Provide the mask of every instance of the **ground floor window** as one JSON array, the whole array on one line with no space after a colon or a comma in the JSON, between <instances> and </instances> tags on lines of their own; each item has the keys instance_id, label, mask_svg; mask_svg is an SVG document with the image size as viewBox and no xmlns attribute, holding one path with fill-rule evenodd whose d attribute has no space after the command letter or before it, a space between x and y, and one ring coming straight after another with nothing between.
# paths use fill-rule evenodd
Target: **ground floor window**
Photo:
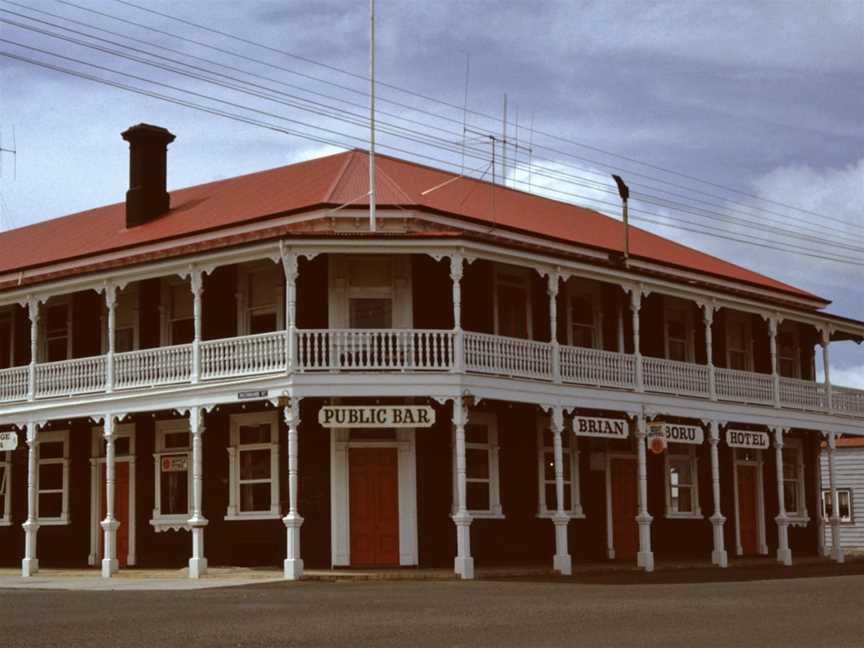
<instances>
[{"instance_id":1,"label":"ground floor window","mask_svg":"<svg viewBox=\"0 0 864 648\"><path fill-rule=\"evenodd\" d=\"M538 431L538 464L539 492L538 515L542 517L550 517L557 512L558 507L554 455L554 438L548 418L539 420ZM579 453L575 436L564 431L561 436L563 453L564 511L572 517L583 517L579 484Z\"/></svg>"},{"instance_id":2,"label":"ground floor window","mask_svg":"<svg viewBox=\"0 0 864 648\"><path fill-rule=\"evenodd\" d=\"M39 445L39 456L37 476L37 515L40 524L69 524L68 504L69 484L69 430L41 432L38 437Z\"/></svg>"},{"instance_id":3,"label":"ground floor window","mask_svg":"<svg viewBox=\"0 0 864 648\"><path fill-rule=\"evenodd\" d=\"M0 525L8 525L11 520L11 515L10 511L11 503L11 458L12 452L0 452Z\"/></svg>"},{"instance_id":4,"label":"ground floor window","mask_svg":"<svg viewBox=\"0 0 864 648\"><path fill-rule=\"evenodd\" d=\"M836 488L838 499L838 510L841 523L854 523L853 508L852 490L848 488ZM830 521L833 511L832 491L829 488L822 491L822 510L823 518Z\"/></svg>"},{"instance_id":5,"label":"ground floor window","mask_svg":"<svg viewBox=\"0 0 864 648\"><path fill-rule=\"evenodd\" d=\"M782 450L784 501L784 507L788 516L794 518L803 518L807 517L805 494L803 452L802 439L786 439Z\"/></svg>"},{"instance_id":6,"label":"ground floor window","mask_svg":"<svg viewBox=\"0 0 864 648\"><path fill-rule=\"evenodd\" d=\"M673 518L683 518L702 517L699 500L698 481L698 458L695 446L680 444L670 444L666 456L666 516Z\"/></svg>"},{"instance_id":7,"label":"ground floor window","mask_svg":"<svg viewBox=\"0 0 864 648\"><path fill-rule=\"evenodd\" d=\"M279 435L278 416L276 411L235 415L231 416L231 444L228 449L230 463L229 470L230 486L227 519L262 518L276 517L280 515L278 463L278 443Z\"/></svg>"},{"instance_id":8,"label":"ground floor window","mask_svg":"<svg viewBox=\"0 0 864 648\"><path fill-rule=\"evenodd\" d=\"M500 500L499 464L498 457L499 453L497 419L493 413L471 413L468 424L465 428L466 450L466 506L473 517L503 517ZM453 470L453 511L457 511L457 500L458 492L454 451ZM453 442L455 448L455 428Z\"/></svg>"},{"instance_id":9,"label":"ground floor window","mask_svg":"<svg viewBox=\"0 0 864 648\"><path fill-rule=\"evenodd\" d=\"M157 421L154 460L155 475L154 484L154 506L151 524L158 526L166 524L185 524L190 515L191 493L191 447L189 425L186 419Z\"/></svg>"}]
</instances>

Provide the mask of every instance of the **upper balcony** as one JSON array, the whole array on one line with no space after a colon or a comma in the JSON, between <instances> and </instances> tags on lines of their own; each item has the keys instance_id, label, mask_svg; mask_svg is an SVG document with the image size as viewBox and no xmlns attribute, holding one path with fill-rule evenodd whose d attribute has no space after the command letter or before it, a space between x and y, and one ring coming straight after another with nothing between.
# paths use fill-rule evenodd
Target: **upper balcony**
<instances>
[{"instance_id":1,"label":"upper balcony","mask_svg":"<svg viewBox=\"0 0 864 648\"><path fill-rule=\"evenodd\" d=\"M75 395L142 390L155 386L216 382L245 377L314 372L460 372L609 389L665 394L726 402L786 408L864 418L864 391L772 375L617 352L466 331L403 329L296 329L127 352L76 359L18 367L0 371L0 400L7 402L63 398Z\"/></svg>"}]
</instances>

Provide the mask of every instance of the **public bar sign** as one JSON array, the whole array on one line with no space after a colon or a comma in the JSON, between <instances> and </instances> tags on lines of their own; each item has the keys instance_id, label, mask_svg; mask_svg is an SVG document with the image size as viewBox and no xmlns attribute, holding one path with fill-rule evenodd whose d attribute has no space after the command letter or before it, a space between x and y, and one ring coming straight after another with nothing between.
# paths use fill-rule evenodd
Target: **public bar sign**
<instances>
[{"instance_id":1,"label":"public bar sign","mask_svg":"<svg viewBox=\"0 0 864 648\"><path fill-rule=\"evenodd\" d=\"M666 441L670 443L695 444L702 444L704 441L704 433L702 427L694 425L686 425L667 423L654 424L661 429Z\"/></svg>"},{"instance_id":2,"label":"public bar sign","mask_svg":"<svg viewBox=\"0 0 864 648\"><path fill-rule=\"evenodd\" d=\"M770 439L768 434L764 432L740 430L728 429L726 435L727 445L731 447L754 449L766 449L770 447Z\"/></svg>"},{"instance_id":3,"label":"public bar sign","mask_svg":"<svg viewBox=\"0 0 864 648\"><path fill-rule=\"evenodd\" d=\"M12 451L16 449L18 444L18 435L14 432L0 432L0 452L7 451Z\"/></svg>"},{"instance_id":4,"label":"public bar sign","mask_svg":"<svg viewBox=\"0 0 864 648\"><path fill-rule=\"evenodd\" d=\"M625 419L617 419L598 417L591 417L577 416L573 418L573 429L576 436L608 438L616 438L620 439L627 438L629 434L629 422Z\"/></svg>"},{"instance_id":5,"label":"public bar sign","mask_svg":"<svg viewBox=\"0 0 864 648\"><path fill-rule=\"evenodd\" d=\"M326 428L429 428L435 423L435 410L429 406L400 406L323 406L319 411L319 423Z\"/></svg>"}]
</instances>

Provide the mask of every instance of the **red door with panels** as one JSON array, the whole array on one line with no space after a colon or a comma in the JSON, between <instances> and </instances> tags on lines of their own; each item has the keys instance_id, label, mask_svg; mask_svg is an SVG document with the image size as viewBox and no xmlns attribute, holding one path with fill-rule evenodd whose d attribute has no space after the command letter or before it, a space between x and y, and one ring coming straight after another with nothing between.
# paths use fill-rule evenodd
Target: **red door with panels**
<instances>
[{"instance_id":1,"label":"red door with panels","mask_svg":"<svg viewBox=\"0 0 864 648\"><path fill-rule=\"evenodd\" d=\"M398 461L396 448L349 448L350 557L352 566L399 566Z\"/></svg>"},{"instance_id":2,"label":"red door with panels","mask_svg":"<svg viewBox=\"0 0 864 648\"><path fill-rule=\"evenodd\" d=\"M737 469L738 509L739 535L743 555L756 555L759 549L758 536L758 506L757 502L758 492L758 470L756 466L738 464Z\"/></svg>"},{"instance_id":3,"label":"red door with panels","mask_svg":"<svg viewBox=\"0 0 864 648\"><path fill-rule=\"evenodd\" d=\"M625 459L610 459L610 472L613 540L616 559L631 560L636 558L638 550L638 527L635 519L638 513L638 488L637 465L635 460Z\"/></svg>"}]
</instances>

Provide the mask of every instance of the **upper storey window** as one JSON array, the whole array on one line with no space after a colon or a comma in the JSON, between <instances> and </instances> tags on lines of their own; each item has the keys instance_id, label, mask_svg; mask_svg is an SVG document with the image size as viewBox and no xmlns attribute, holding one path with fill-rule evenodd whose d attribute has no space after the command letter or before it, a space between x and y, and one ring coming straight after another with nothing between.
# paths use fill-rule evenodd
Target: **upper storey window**
<instances>
[{"instance_id":1,"label":"upper storey window","mask_svg":"<svg viewBox=\"0 0 864 648\"><path fill-rule=\"evenodd\" d=\"M13 313L9 310L2 310L0 313L0 369L8 368L14 365L14 322Z\"/></svg>"},{"instance_id":2,"label":"upper storey window","mask_svg":"<svg viewBox=\"0 0 864 648\"><path fill-rule=\"evenodd\" d=\"M694 362L694 344L692 312L687 303L677 299L666 299L664 313L665 353L667 359L685 362Z\"/></svg>"},{"instance_id":3,"label":"upper storey window","mask_svg":"<svg viewBox=\"0 0 864 648\"><path fill-rule=\"evenodd\" d=\"M138 292L137 285L133 285L117 293L115 309L115 351L121 353L135 350L139 348L139 327ZM106 316L103 320L103 353L107 351L108 324Z\"/></svg>"},{"instance_id":4,"label":"upper storey window","mask_svg":"<svg viewBox=\"0 0 864 648\"><path fill-rule=\"evenodd\" d=\"M162 291L163 325L163 344L170 345L188 344L194 340L194 323L193 296L188 282L177 278L172 278L163 282Z\"/></svg>"},{"instance_id":5,"label":"upper storey window","mask_svg":"<svg viewBox=\"0 0 864 648\"><path fill-rule=\"evenodd\" d=\"M380 255L332 255L330 263L330 294L329 315L331 328L372 329L407 328L412 327L410 257L403 255L386 256Z\"/></svg>"},{"instance_id":6,"label":"upper storey window","mask_svg":"<svg viewBox=\"0 0 864 648\"><path fill-rule=\"evenodd\" d=\"M592 348L603 348L602 329L602 302L600 290L595 284L589 284L572 278L567 284L566 292L567 302L567 344L574 346Z\"/></svg>"},{"instance_id":7,"label":"upper storey window","mask_svg":"<svg viewBox=\"0 0 864 648\"><path fill-rule=\"evenodd\" d=\"M495 334L504 336L527 339L532 339L530 273L530 269L496 264L495 269L494 305L495 311Z\"/></svg>"},{"instance_id":8,"label":"upper storey window","mask_svg":"<svg viewBox=\"0 0 864 648\"><path fill-rule=\"evenodd\" d=\"M283 321L284 303L282 274L279 266L269 262L240 265L238 276L238 312L239 334L244 335L272 332L284 327Z\"/></svg>"},{"instance_id":9,"label":"upper storey window","mask_svg":"<svg viewBox=\"0 0 864 648\"><path fill-rule=\"evenodd\" d=\"M52 301L44 306L40 321L42 328L42 340L41 350L43 361L50 362L65 360L71 357L71 303L67 301Z\"/></svg>"},{"instance_id":10,"label":"upper storey window","mask_svg":"<svg viewBox=\"0 0 864 648\"><path fill-rule=\"evenodd\" d=\"M800 347L797 327L792 323L784 323L779 329L776 340L777 344L778 370L780 376L792 378L801 378L801 368Z\"/></svg>"},{"instance_id":11,"label":"upper storey window","mask_svg":"<svg viewBox=\"0 0 864 648\"><path fill-rule=\"evenodd\" d=\"M753 371L753 348L749 317L744 314L736 312L728 312L726 320L726 330L727 368L744 371Z\"/></svg>"}]
</instances>

